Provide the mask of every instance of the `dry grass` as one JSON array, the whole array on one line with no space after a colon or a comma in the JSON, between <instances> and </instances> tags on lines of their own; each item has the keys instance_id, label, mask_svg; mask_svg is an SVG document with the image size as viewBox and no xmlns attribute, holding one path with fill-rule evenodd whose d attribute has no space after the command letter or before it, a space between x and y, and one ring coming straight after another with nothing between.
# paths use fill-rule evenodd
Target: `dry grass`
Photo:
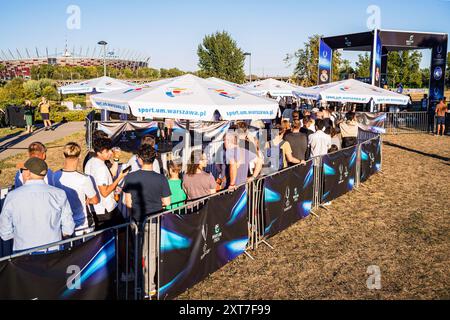
<instances>
[{"instance_id":1,"label":"dry grass","mask_svg":"<svg viewBox=\"0 0 450 320\"><path fill-rule=\"evenodd\" d=\"M276 249L272 250L262 244L254 254L255 261L242 256L182 295L179 299L450 299L450 195L449 191L450 173L450 138L425 135L386 136L386 141L412 150L407 150L391 145L384 145L384 174L372 177L359 192L352 192L333 202L329 211L320 211L320 219L311 217L298 223L269 241ZM366 284L368 276L367 267L375 264L381 268L381 290L368 290Z\"/></svg>"},{"instance_id":2,"label":"dry grass","mask_svg":"<svg viewBox=\"0 0 450 320\"><path fill-rule=\"evenodd\" d=\"M82 158L79 164L78 170L82 173L82 161L86 153L85 132L81 131L47 144L46 145L48 149L46 162L53 171L56 171L62 168L64 163L64 158L62 153L62 149L65 144L69 142L76 142L80 144L82 148ZM14 184L14 179L17 169L16 167L18 163L21 163L27 160L28 156L25 149L25 152L0 161L0 169L2 172L0 175L0 188L10 186ZM127 162L131 155L128 153L123 153L121 157L121 162Z\"/></svg>"}]
</instances>

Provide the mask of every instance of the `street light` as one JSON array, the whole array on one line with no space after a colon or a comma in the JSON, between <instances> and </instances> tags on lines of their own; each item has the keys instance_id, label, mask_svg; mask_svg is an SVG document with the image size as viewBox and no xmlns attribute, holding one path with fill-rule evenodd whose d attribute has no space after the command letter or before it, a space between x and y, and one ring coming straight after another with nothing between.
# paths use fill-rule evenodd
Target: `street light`
<instances>
[{"instance_id":1,"label":"street light","mask_svg":"<svg viewBox=\"0 0 450 320\"><path fill-rule=\"evenodd\" d=\"M252 57L251 53L247 52L243 54L245 55L243 56L249 56L249 70L250 82L252 82L252 76L251 61L251 55Z\"/></svg>"},{"instance_id":2,"label":"street light","mask_svg":"<svg viewBox=\"0 0 450 320\"><path fill-rule=\"evenodd\" d=\"M104 50L104 76L106 77L107 72L106 69L106 47L108 43L105 41L99 41L98 44L99 45L103 46Z\"/></svg>"}]
</instances>

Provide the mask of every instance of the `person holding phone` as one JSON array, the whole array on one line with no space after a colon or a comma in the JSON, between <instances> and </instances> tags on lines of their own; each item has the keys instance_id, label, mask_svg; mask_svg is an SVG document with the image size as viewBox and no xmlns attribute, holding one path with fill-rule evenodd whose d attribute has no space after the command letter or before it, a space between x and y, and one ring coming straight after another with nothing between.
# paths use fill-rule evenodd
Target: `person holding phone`
<instances>
[{"instance_id":1,"label":"person holding phone","mask_svg":"<svg viewBox=\"0 0 450 320\"><path fill-rule=\"evenodd\" d=\"M94 144L94 149L96 156L88 161L85 168L85 174L90 175L95 184L100 199L99 203L93 206L95 212L96 228L98 230L105 229L119 224L124 221L122 215L117 207L119 205L115 199L114 193L119 184L125 177L127 173L120 172L114 181L112 177L116 175L118 165L116 161L110 171L105 162L110 160L113 156L112 146L112 142L110 138L101 138Z\"/></svg>"}]
</instances>

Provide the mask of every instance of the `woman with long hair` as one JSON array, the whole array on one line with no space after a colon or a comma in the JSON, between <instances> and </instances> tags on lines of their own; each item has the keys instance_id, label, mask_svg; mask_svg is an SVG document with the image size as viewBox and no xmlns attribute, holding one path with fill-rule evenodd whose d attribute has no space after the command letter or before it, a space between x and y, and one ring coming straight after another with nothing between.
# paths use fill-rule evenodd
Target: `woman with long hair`
<instances>
[{"instance_id":1,"label":"woman with long hair","mask_svg":"<svg viewBox=\"0 0 450 320\"><path fill-rule=\"evenodd\" d=\"M187 166L187 171L183 178L183 188L187 196L187 200L197 200L216 193L216 181L212 175L204 171L208 163L206 154L201 150L194 150L191 154L190 160Z\"/></svg>"}]
</instances>

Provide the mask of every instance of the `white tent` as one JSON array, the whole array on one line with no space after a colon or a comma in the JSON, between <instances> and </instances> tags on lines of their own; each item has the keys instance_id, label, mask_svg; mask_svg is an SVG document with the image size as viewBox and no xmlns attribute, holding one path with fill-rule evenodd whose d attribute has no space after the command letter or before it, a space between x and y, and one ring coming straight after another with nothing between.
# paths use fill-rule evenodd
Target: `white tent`
<instances>
[{"instance_id":1,"label":"white tent","mask_svg":"<svg viewBox=\"0 0 450 320\"><path fill-rule=\"evenodd\" d=\"M116 90L128 89L134 87L135 84L128 82L104 76L99 78L92 79L60 87L59 90L62 94L78 94L101 93L110 92Z\"/></svg>"},{"instance_id":2,"label":"white tent","mask_svg":"<svg viewBox=\"0 0 450 320\"><path fill-rule=\"evenodd\" d=\"M299 98L315 100L321 100L329 102L354 103L360 103L365 104L373 100L375 104L389 104L406 105L409 101L409 97L358 81L356 80L351 79L342 81L297 90L293 93Z\"/></svg>"},{"instance_id":3,"label":"white tent","mask_svg":"<svg viewBox=\"0 0 450 320\"><path fill-rule=\"evenodd\" d=\"M274 97L285 97L294 96L293 91L297 91L303 89L301 86L291 84L281 81L273 79L267 79L260 81L255 81L247 84L243 86L245 89L251 93L259 95L265 95L268 93Z\"/></svg>"},{"instance_id":4,"label":"white tent","mask_svg":"<svg viewBox=\"0 0 450 320\"><path fill-rule=\"evenodd\" d=\"M235 87L241 90L247 91L245 87L236 83L225 80L218 78L215 77L211 77L206 80L209 80L214 81L220 84L223 84Z\"/></svg>"},{"instance_id":5,"label":"white tent","mask_svg":"<svg viewBox=\"0 0 450 320\"><path fill-rule=\"evenodd\" d=\"M278 111L278 104L274 101L247 93L227 84L200 78L190 74L179 77L163 80L138 87L91 96L91 100L94 106L100 109L123 113L132 114L137 117L154 118L168 118L190 120L213 121L217 119L217 112L225 120L240 120L271 119L275 118Z\"/></svg>"}]
</instances>

